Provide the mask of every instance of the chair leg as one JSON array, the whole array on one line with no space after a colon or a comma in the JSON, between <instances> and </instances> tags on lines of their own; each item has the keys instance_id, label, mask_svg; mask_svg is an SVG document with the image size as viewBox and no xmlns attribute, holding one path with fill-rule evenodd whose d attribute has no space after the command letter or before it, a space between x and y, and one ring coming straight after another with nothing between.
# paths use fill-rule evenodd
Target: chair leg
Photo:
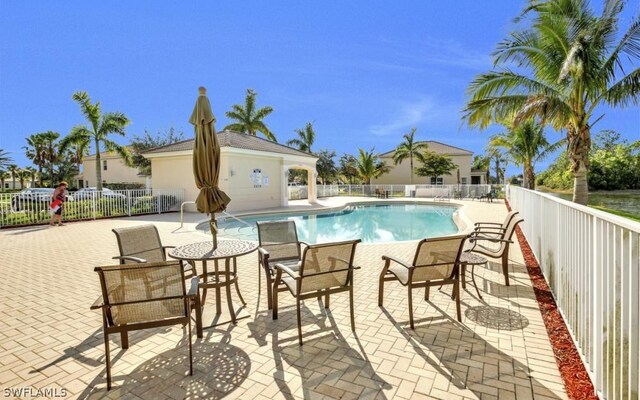
<instances>
[{"instance_id":1,"label":"chair leg","mask_svg":"<svg viewBox=\"0 0 640 400\"><path fill-rule=\"evenodd\" d=\"M355 332L355 328L354 309L353 288L353 286L350 286L349 294L350 298L350 309L351 325L352 331Z\"/></svg>"},{"instance_id":2,"label":"chair leg","mask_svg":"<svg viewBox=\"0 0 640 400\"><path fill-rule=\"evenodd\" d=\"M505 285L507 286L511 285L509 284L508 267L508 248L503 252L502 259L502 267L505 280Z\"/></svg>"},{"instance_id":3,"label":"chair leg","mask_svg":"<svg viewBox=\"0 0 640 400\"><path fill-rule=\"evenodd\" d=\"M196 295L196 297L194 301L194 305L196 317L196 325L197 337L199 338L203 338L202 316L202 309L199 298L199 295Z\"/></svg>"},{"instance_id":4,"label":"chair leg","mask_svg":"<svg viewBox=\"0 0 640 400\"><path fill-rule=\"evenodd\" d=\"M296 298L297 318L298 331L299 345L301 346L303 345L302 338L301 319L301 309L300 299Z\"/></svg>"},{"instance_id":5,"label":"chair leg","mask_svg":"<svg viewBox=\"0 0 640 400\"><path fill-rule=\"evenodd\" d=\"M121 334L121 346L123 349L127 349L129 348L128 337L128 332L124 331L122 331Z\"/></svg>"},{"instance_id":6,"label":"chair leg","mask_svg":"<svg viewBox=\"0 0 640 400\"><path fill-rule=\"evenodd\" d=\"M326 294L324 297L324 305L325 309L328 309L330 305L330 298L329 294Z\"/></svg>"},{"instance_id":7,"label":"chair leg","mask_svg":"<svg viewBox=\"0 0 640 400\"><path fill-rule=\"evenodd\" d=\"M188 326L189 346L189 350L190 368L189 373L191 377L193 374L193 368L192 349L192 340L191 323L191 319L189 318Z\"/></svg>"},{"instance_id":8,"label":"chair leg","mask_svg":"<svg viewBox=\"0 0 640 400\"><path fill-rule=\"evenodd\" d=\"M426 285L428 286L425 286L425 298L424 296L425 301L428 301L429 300L430 292L430 286Z\"/></svg>"},{"instance_id":9,"label":"chair leg","mask_svg":"<svg viewBox=\"0 0 640 400\"><path fill-rule=\"evenodd\" d=\"M265 271L266 278L267 284L267 294L268 310L272 310L273 294L273 290L278 291L276 290L278 289L273 286L273 282L271 278L270 273L267 272L269 271Z\"/></svg>"},{"instance_id":10,"label":"chair leg","mask_svg":"<svg viewBox=\"0 0 640 400\"><path fill-rule=\"evenodd\" d=\"M277 321L278 317L278 291L276 286L274 283L273 292L273 296L271 302L270 301L272 308L272 319Z\"/></svg>"},{"instance_id":11,"label":"chair leg","mask_svg":"<svg viewBox=\"0 0 640 400\"><path fill-rule=\"evenodd\" d=\"M460 292L460 286L459 281L456 281L454 285L454 289L456 294L456 304L457 318L459 322L463 322L461 321L461 317Z\"/></svg>"},{"instance_id":12,"label":"chair leg","mask_svg":"<svg viewBox=\"0 0 640 400\"><path fill-rule=\"evenodd\" d=\"M410 282L407 286L408 290L408 304L410 321L410 325L411 329L414 329L414 320L413 316L412 299L412 287Z\"/></svg>"},{"instance_id":13,"label":"chair leg","mask_svg":"<svg viewBox=\"0 0 640 400\"><path fill-rule=\"evenodd\" d=\"M379 282L378 302L378 306L382 307L383 305L383 300L384 294L383 296L384 288L384 280L382 276L381 275Z\"/></svg>"},{"instance_id":14,"label":"chair leg","mask_svg":"<svg viewBox=\"0 0 640 400\"><path fill-rule=\"evenodd\" d=\"M109 338L105 328L103 333L104 337L105 349L106 363L107 385L107 390L111 390L111 368L110 353Z\"/></svg>"},{"instance_id":15,"label":"chair leg","mask_svg":"<svg viewBox=\"0 0 640 400\"><path fill-rule=\"evenodd\" d=\"M246 307L246 303L243 298L239 289L238 281L237 266L237 260L234 256L233 261L233 270L235 286L236 292L241 302ZM259 276L259 280L260 282L260 278Z\"/></svg>"}]
</instances>

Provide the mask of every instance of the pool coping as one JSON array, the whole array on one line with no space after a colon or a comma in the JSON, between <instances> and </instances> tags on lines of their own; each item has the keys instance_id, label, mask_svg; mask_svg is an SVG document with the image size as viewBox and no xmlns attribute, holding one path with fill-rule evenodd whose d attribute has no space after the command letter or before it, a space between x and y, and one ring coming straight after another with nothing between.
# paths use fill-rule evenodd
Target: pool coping
<instances>
[{"instance_id":1,"label":"pool coping","mask_svg":"<svg viewBox=\"0 0 640 400\"><path fill-rule=\"evenodd\" d=\"M401 198L397 199L387 199L383 200L377 199L348 201L343 204L334 206L322 206L309 210L289 210L285 209L279 210L252 210L235 214L229 214L234 217L240 219L244 217L253 217L263 215L271 215L288 214L305 215L323 213L343 210L349 206L380 204L388 204L392 203L449 206L457 209L452 215L452 219L458 228L457 232L446 236L451 236L470 233L473 229L473 222L468 218L464 212L466 205L454 202L432 201L416 198ZM209 219L204 219L196 222L196 231L204 236L210 237L210 233L197 228L200 225L209 221ZM387 243L399 243L414 242L421 239L415 239L411 240L386 242L362 243L364 245ZM232 217L223 215L218 215L216 221ZM219 236L220 239L227 240L226 236Z\"/></svg>"}]
</instances>

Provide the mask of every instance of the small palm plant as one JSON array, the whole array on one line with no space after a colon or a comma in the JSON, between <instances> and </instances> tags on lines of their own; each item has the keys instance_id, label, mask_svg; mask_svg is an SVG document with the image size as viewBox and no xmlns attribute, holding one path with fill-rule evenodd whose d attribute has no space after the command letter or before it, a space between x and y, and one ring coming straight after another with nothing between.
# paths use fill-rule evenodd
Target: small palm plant
<instances>
[{"instance_id":1,"label":"small palm plant","mask_svg":"<svg viewBox=\"0 0 640 400\"><path fill-rule=\"evenodd\" d=\"M390 171L390 167L386 165L386 163L380 160L379 155L375 153L373 147L369 152L359 148L359 154L356 160L356 167L358 175L364 184L369 185L372 178L377 178Z\"/></svg>"},{"instance_id":2,"label":"small palm plant","mask_svg":"<svg viewBox=\"0 0 640 400\"><path fill-rule=\"evenodd\" d=\"M298 137L290 140L285 143L289 146L295 146L298 150L303 151L309 153L313 153L311 148L314 143L316 134L315 133L312 122L308 122L303 129L296 129L295 132L297 133Z\"/></svg>"}]
</instances>

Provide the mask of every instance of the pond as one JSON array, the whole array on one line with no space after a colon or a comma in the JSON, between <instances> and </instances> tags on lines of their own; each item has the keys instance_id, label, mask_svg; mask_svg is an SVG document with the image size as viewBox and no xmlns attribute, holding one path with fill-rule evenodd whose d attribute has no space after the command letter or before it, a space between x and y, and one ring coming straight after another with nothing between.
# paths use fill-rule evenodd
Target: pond
<instances>
[{"instance_id":1,"label":"pond","mask_svg":"<svg viewBox=\"0 0 640 400\"><path fill-rule=\"evenodd\" d=\"M614 210L623 211L640 216L640 191L636 190L627 190L623 191L609 191L589 192L588 206L599 206ZM572 193L565 193L549 192L549 194L568 200L572 199Z\"/></svg>"}]
</instances>

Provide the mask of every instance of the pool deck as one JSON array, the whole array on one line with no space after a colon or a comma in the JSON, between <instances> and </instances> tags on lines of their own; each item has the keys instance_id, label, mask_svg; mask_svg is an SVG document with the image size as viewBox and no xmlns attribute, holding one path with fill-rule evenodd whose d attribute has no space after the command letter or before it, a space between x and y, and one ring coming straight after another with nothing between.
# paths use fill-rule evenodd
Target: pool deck
<instances>
[{"instance_id":1,"label":"pool deck","mask_svg":"<svg viewBox=\"0 0 640 400\"><path fill-rule=\"evenodd\" d=\"M377 307L377 284L384 254L410 261L417 241L358 245L355 263L362 268L355 273L356 334L350 331L347 294L333 295L330 310L326 310L314 300L305 300L302 312L304 347L297 344L295 301L285 292L280 297L280 319L274 322L267 311L265 287L259 295L256 252L238 259L240 289L248 304L238 324L205 329L203 340L194 337L194 376L188 376L188 351L182 327L163 328L130 333L130 349L123 351L115 334L111 346L113 390L106 391L101 313L88 310L99 294L99 281L94 266L114 264L111 258L119 252L111 228L150 223L157 225L164 244L177 245L210 239L194 228L206 216L187 212L183 229L179 213L71 223L61 227L42 226L0 230L0 396L12 397L6 389L63 389L66 398L182 399L193 398L319 399L323 398L478 399L566 399L564 388L519 247L515 244L510 254L510 286L505 286L498 262L491 262L489 268L478 268L476 275L484 300L479 300L471 283L462 294L463 323L455 322L455 304L447 293L433 290L429 303L416 294L414 300L415 330L409 329L406 290L398 284L385 286L385 307ZM471 221L503 221L507 211L503 202L451 201L464 206L463 211ZM350 198L329 198L311 206L302 201L292 201L289 210L309 210L342 204ZM205 310L213 307L213 296L209 296Z\"/></svg>"}]
</instances>

